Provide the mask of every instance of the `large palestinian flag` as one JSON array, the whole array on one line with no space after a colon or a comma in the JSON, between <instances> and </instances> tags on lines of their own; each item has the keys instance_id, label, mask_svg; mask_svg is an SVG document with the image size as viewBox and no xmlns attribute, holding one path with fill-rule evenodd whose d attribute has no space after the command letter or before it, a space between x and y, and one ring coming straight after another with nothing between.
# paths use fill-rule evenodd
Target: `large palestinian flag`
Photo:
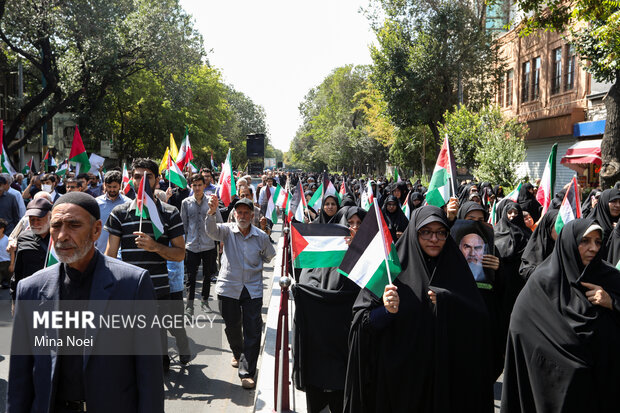
<instances>
[{"instance_id":1,"label":"large palestinian flag","mask_svg":"<svg viewBox=\"0 0 620 413\"><path fill-rule=\"evenodd\" d=\"M387 225L376 202L365 218L352 241L347 252L337 271L348 277L362 288L366 288L378 297L382 297L386 285L391 284L401 270L399 258Z\"/></svg>"},{"instance_id":2,"label":"large palestinian flag","mask_svg":"<svg viewBox=\"0 0 620 413\"><path fill-rule=\"evenodd\" d=\"M296 268L322 268L335 267L339 266L348 248L345 238L350 236L350 231L347 227L337 224L311 224L297 223L293 222L291 225L291 241L293 257L293 263Z\"/></svg>"},{"instance_id":3,"label":"large palestinian flag","mask_svg":"<svg viewBox=\"0 0 620 413\"><path fill-rule=\"evenodd\" d=\"M164 233L164 226L162 222L155 202L153 196L150 185L148 183L148 178L142 177L138 186L138 190L136 198L136 216L138 216L142 219L147 219L151 221L154 237L156 240ZM148 232L144 231L143 232L148 234Z\"/></svg>"},{"instance_id":4,"label":"large palestinian flag","mask_svg":"<svg viewBox=\"0 0 620 413\"><path fill-rule=\"evenodd\" d=\"M454 179L456 179L456 174L455 165L451 150L449 143L448 136L446 135L441 149L437 159L436 163L426 195L426 200L427 204L436 206L440 208L449 202L451 196L456 196Z\"/></svg>"}]
</instances>

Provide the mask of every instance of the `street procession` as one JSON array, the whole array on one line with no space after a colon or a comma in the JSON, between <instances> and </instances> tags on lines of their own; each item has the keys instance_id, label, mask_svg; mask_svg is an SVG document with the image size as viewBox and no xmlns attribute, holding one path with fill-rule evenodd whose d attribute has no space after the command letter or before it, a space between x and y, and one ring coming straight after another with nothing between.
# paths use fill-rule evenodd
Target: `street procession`
<instances>
[{"instance_id":1,"label":"street procession","mask_svg":"<svg viewBox=\"0 0 620 413\"><path fill-rule=\"evenodd\" d=\"M620 51L620 6L618 2L503 0L497 2L446 0L318 0L314 5L183 0L34 1L8 0L0 5L0 339L0 413L310 412L315 413L567 413L620 411Z\"/></svg>"}]
</instances>

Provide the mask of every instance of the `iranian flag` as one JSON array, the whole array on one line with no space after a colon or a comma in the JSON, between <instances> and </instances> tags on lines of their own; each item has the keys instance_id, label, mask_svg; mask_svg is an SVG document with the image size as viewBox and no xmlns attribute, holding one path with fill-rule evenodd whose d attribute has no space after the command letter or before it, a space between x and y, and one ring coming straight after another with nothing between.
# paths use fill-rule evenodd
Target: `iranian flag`
<instances>
[{"instance_id":1,"label":"iranian flag","mask_svg":"<svg viewBox=\"0 0 620 413\"><path fill-rule=\"evenodd\" d=\"M76 164L76 175L82 172L86 173L90 171L91 165L87 154L80 134L77 125L76 125L71 149L69 157L69 161Z\"/></svg>"},{"instance_id":2,"label":"iranian flag","mask_svg":"<svg viewBox=\"0 0 620 413\"><path fill-rule=\"evenodd\" d=\"M349 278L362 288L366 288L378 297L382 297L386 285L390 285L400 272L401 268L397 252L386 223L376 202L372 210L366 216L351 243L337 271Z\"/></svg>"},{"instance_id":3,"label":"iranian flag","mask_svg":"<svg viewBox=\"0 0 620 413\"><path fill-rule=\"evenodd\" d=\"M59 166L55 173L60 176L65 176L67 172L69 169L69 163L67 159L65 159Z\"/></svg>"},{"instance_id":4,"label":"iranian flag","mask_svg":"<svg viewBox=\"0 0 620 413\"><path fill-rule=\"evenodd\" d=\"M172 159L171 155L168 156L167 168L164 173L164 178L168 179L172 183L176 185L181 188L187 188L187 181L183 174L176 163Z\"/></svg>"},{"instance_id":5,"label":"iranian flag","mask_svg":"<svg viewBox=\"0 0 620 413\"><path fill-rule=\"evenodd\" d=\"M54 159L51 155L49 150L48 149L43 159L44 164L45 166L46 172L49 172L49 168L53 166L57 166L57 165Z\"/></svg>"},{"instance_id":6,"label":"iranian flag","mask_svg":"<svg viewBox=\"0 0 620 413\"><path fill-rule=\"evenodd\" d=\"M231 157L231 150L229 149L220 177L220 196L225 206L229 206L232 199L236 194L236 189L235 180L233 174L232 164Z\"/></svg>"},{"instance_id":7,"label":"iranian flag","mask_svg":"<svg viewBox=\"0 0 620 413\"><path fill-rule=\"evenodd\" d=\"M456 175L454 161L449 143L448 135L446 135L433 172L426 197L427 204L441 207L448 203L449 199L456 194L454 183Z\"/></svg>"},{"instance_id":8,"label":"iranian flag","mask_svg":"<svg viewBox=\"0 0 620 413\"><path fill-rule=\"evenodd\" d=\"M522 183L519 183L517 187L507 195L506 196L505 198L509 199L515 202L517 202L519 193L522 186Z\"/></svg>"},{"instance_id":9,"label":"iranian flag","mask_svg":"<svg viewBox=\"0 0 620 413\"><path fill-rule=\"evenodd\" d=\"M361 196L361 206L364 210L368 211L374 202L374 196L370 180L368 180L366 185L366 189L363 192Z\"/></svg>"},{"instance_id":10,"label":"iranian flag","mask_svg":"<svg viewBox=\"0 0 620 413\"><path fill-rule=\"evenodd\" d=\"M0 173L8 173L12 175L16 173L15 169L12 166L9 159L5 148L3 142L3 120L0 120L0 165Z\"/></svg>"},{"instance_id":11,"label":"iranian flag","mask_svg":"<svg viewBox=\"0 0 620 413\"><path fill-rule=\"evenodd\" d=\"M581 205L579 195L579 190L576 178L574 176L566 192L559 210L555 223L555 229L557 234L559 234L565 224L571 221L582 217L581 210Z\"/></svg>"},{"instance_id":12,"label":"iranian flag","mask_svg":"<svg viewBox=\"0 0 620 413\"><path fill-rule=\"evenodd\" d=\"M536 198L543 208L541 214L542 217L549 208L552 199L554 195L554 191L556 174L556 165L557 143L555 143L552 148L546 163L538 190L536 194Z\"/></svg>"},{"instance_id":13,"label":"iranian flag","mask_svg":"<svg viewBox=\"0 0 620 413\"><path fill-rule=\"evenodd\" d=\"M121 186L123 194L126 195L130 192L133 187L132 185L132 181L130 179L128 171L125 163L123 164L122 181Z\"/></svg>"},{"instance_id":14,"label":"iranian flag","mask_svg":"<svg viewBox=\"0 0 620 413\"><path fill-rule=\"evenodd\" d=\"M46 262L44 268L51 266L60 262L57 256L54 246L52 237L50 235L50 239L48 245L47 255Z\"/></svg>"},{"instance_id":15,"label":"iranian flag","mask_svg":"<svg viewBox=\"0 0 620 413\"><path fill-rule=\"evenodd\" d=\"M182 170L194 159L190 144L188 132L188 128L186 126L184 138L180 147L178 155L175 160L176 163L179 169Z\"/></svg>"},{"instance_id":16,"label":"iranian flag","mask_svg":"<svg viewBox=\"0 0 620 413\"><path fill-rule=\"evenodd\" d=\"M291 223L291 242L294 266L297 268L322 268L335 267L339 266L348 248L345 238L351 235L348 228L339 224L315 224Z\"/></svg>"},{"instance_id":17,"label":"iranian flag","mask_svg":"<svg viewBox=\"0 0 620 413\"><path fill-rule=\"evenodd\" d=\"M497 202L497 198L493 203L488 221L487 222L492 225L495 226L497 222L497 207L496 209Z\"/></svg>"},{"instance_id":18,"label":"iranian flag","mask_svg":"<svg viewBox=\"0 0 620 413\"><path fill-rule=\"evenodd\" d=\"M286 207L288 200L288 192L282 187L278 184L277 183L276 188L276 189L273 195L274 201L275 206L276 206L282 209L286 208Z\"/></svg>"},{"instance_id":19,"label":"iranian flag","mask_svg":"<svg viewBox=\"0 0 620 413\"><path fill-rule=\"evenodd\" d=\"M411 215L411 209L409 203L409 197L411 193L411 191L409 191L409 192L406 199L404 204L401 208L407 219L409 220Z\"/></svg>"},{"instance_id":20,"label":"iranian flag","mask_svg":"<svg viewBox=\"0 0 620 413\"><path fill-rule=\"evenodd\" d=\"M142 231L142 220L145 219L150 220L152 226L154 238L157 239L164 233L164 226L160 218L156 204L154 200L151 188L146 177L142 177L138 185L138 192L136 198L136 216L140 216L140 231Z\"/></svg>"},{"instance_id":21,"label":"iranian flag","mask_svg":"<svg viewBox=\"0 0 620 413\"><path fill-rule=\"evenodd\" d=\"M26 164L22 170L21 172L25 175L32 171L33 163L33 157L31 157L31 158Z\"/></svg>"}]
</instances>

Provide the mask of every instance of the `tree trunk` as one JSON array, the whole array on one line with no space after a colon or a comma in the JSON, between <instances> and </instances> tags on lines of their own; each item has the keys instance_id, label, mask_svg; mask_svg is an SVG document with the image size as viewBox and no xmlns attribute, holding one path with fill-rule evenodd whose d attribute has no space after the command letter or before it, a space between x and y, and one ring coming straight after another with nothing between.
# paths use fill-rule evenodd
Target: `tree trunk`
<instances>
[{"instance_id":1,"label":"tree trunk","mask_svg":"<svg viewBox=\"0 0 620 413\"><path fill-rule=\"evenodd\" d=\"M616 75L616 80L610 89L604 100L607 113L605 129L601 145L602 163L602 167L600 173L601 187L604 189L612 187L620 180L620 70Z\"/></svg>"}]
</instances>

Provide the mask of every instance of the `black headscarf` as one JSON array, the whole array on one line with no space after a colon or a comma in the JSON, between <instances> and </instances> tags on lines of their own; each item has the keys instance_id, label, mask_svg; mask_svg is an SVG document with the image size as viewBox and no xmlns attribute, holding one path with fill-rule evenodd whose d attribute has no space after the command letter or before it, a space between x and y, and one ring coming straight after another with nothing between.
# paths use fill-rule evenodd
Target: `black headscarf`
<instances>
[{"instance_id":1,"label":"black headscarf","mask_svg":"<svg viewBox=\"0 0 620 413\"><path fill-rule=\"evenodd\" d=\"M471 194L471 190L473 186L474 187L478 188L478 185L475 183L469 183L471 184L466 184L458 194L459 204L464 204L464 203L469 201L469 198Z\"/></svg>"},{"instance_id":2,"label":"black headscarf","mask_svg":"<svg viewBox=\"0 0 620 413\"><path fill-rule=\"evenodd\" d=\"M521 258L521 264L519 270L519 274L524 281L527 281L536 267L542 263L552 252L556 241L552 238L551 234L554 227L558 213L558 209L549 209L540 221L537 227L534 231L527 244Z\"/></svg>"},{"instance_id":3,"label":"black headscarf","mask_svg":"<svg viewBox=\"0 0 620 413\"><path fill-rule=\"evenodd\" d=\"M382 306L381 300L363 288L354 305L354 316L349 338L350 347L344 411L349 413L384 412L441 412L460 411L491 412L493 408L492 400L491 345L488 314L465 259L449 236L438 258L432 259L424 253L418 241L418 230L429 223L438 222L448 228L448 218L440 208L426 206L413 211L409 227L396 244L402 270L395 281L400 299L399 312L391 317L390 323L380 331L374 331L370 321L371 310ZM437 306L431 303L427 293L430 288L437 293Z\"/></svg>"},{"instance_id":4,"label":"black headscarf","mask_svg":"<svg viewBox=\"0 0 620 413\"><path fill-rule=\"evenodd\" d=\"M505 198L503 197L505 196L504 194L503 187L499 185L495 185L493 188L493 192L497 199Z\"/></svg>"},{"instance_id":5,"label":"black headscarf","mask_svg":"<svg viewBox=\"0 0 620 413\"><path fill-rule=\"evenodd\" d=\"M397 198L393 195L388 195L383 205L382 210L385 220L394 242L397 240L396 233L399 232L404 232L409 222L407 218L399 206L399 202ZM394 212L390 213L387 208L387 204L391 202L396 204L396 209Z\"/></svg>"},{"instance_id":6,"label":"black headscarf","mask_svg":"<svg viewBox=\"0 0 620 413\"><path fill-rule=\"evenodd\" d=\"M541 214L541 205L536 199L534 194L529 192L530 190L534 188L530 182L523 184L519 191L518 199L517 201L523 211L529 212L535 222L539 221Z\"/></svg>"},{"instance_id":7,"label":"black headscarf","mask_svg":"<svg viewBox=\"0 0 620 413\"><path fill-rule=\"evenodd\" d=\"M414 191L409 194L409 198L408 201L409 207L412 211L422 206L423 206L424 200L424 196L421 192ZM419 205L415 206L413 202L415 200L421 201Z\"/></svg>"},{"instance_id":8,"label":"black headscarf","mask_svg":"<svg viewBox=\"0 0 620 413\"><path fill-rule=\"evenodd\" d=\"M477 210L481 210L486 221L488 217L488 213L482 205L476 202L472 201L467 201L460 206L457 215L457 219L465 219L466 215L470 212Z\"/></svg>"},{"instance_id":9,"label":"black headscarf","mask_svg":"<svg viewBox=\"0 0 620 413\"><path fill-rule=\"evenodd\" d=\"M335 202L337 206L337 210L335 214L330 217L325 213L324 208L321 208L319 215L312 223L338 223L342 216L343 212L339 205L339 201L337 197L333 195L325 195L322 201L323 206L328 198L332 198Z\"/></svg>"},{"instance_id":10,"label":"black headscarf","mask_svg":"<svg viewBox=\"0 0 620 413\"><path fill-rule=\"evenodd\" d=\"M609 202L620 198L620 190L614 188L610 189L607 189L603 191L596 206L588 217L595 220L603 229L603 245L606 251L606 246L614 229L614 223L618 222L618 217L614 218L611 215L609 207Z\"/></svg>"},{"instance_id":11,"label":"black headscarf","mask_svg":"<svg viewBox=\"0 0 620 413\"><path fill-rule=\"evenodd\" d=\"M363 208L356 206L351 206L353 207L348 207L342 218L340 222L343 226L348 224L348 220L352 218L354 215L358 215L359 219L363 221L366 215L367 211L366 212Z\"/></svg>"},{"instance_id":12,"label":"black headscarf","mask_svg":"<svg viewBox=\"0 0 620 413\"><path fill-rule=\"evenodd\" d=\"M405 202L407 198L407 196L409 192L406 181L401 181L396 183L396 188L399 189L401 194L398 200L400 206L404 205Z\"/></svg>"},{"instance_id":13,"label":"black headscarf","mask_svg":"<svg viewBox=\"0 0 620 413\"><path fill-rule=\"evenodd\" d=\"M505 260L519 260L531 235L531 231L526 225L524 221L523 212L519 204L509 200L504 204L500 220L495 227L495 244L501 256ZM512 221L508 220L507 212L515 208L519 213Z\"/></svg>"},{"instance_id":14,"label":"black headscarf","mask_svg":"<svg viewBox=\"0 0 620 413\"><path fill-rule=\"evenodd\" d=\"M552 254L534 271L517 300L512 314L506 352L502 401L502 412L606 412L617 411L620 404L620 393L617 386L620 381L620 325L619 321L620 285L620 275L615 268L601 260L600 252L584 269L578 248L584 233L595 222L588 219L577 219L566 224L561 231ZM610 310L590 303L585 294L586 289L581 285L582 281L601 286L612 297L614 309Z\"/></svg>"},{"instance_id":15,"label":"black headscarf","mask_svg":"<svg viewBox=\"0 0 620 413\"><path fill-rule=\"evenodd\" d=\"M597 190L598 189L593 189L589 194L583 201L581 208L582 216L585 217L589 216L593 209L592 206L592 198L596 197L601 195L601 191Z\"/></svg>"}]
</instances>

